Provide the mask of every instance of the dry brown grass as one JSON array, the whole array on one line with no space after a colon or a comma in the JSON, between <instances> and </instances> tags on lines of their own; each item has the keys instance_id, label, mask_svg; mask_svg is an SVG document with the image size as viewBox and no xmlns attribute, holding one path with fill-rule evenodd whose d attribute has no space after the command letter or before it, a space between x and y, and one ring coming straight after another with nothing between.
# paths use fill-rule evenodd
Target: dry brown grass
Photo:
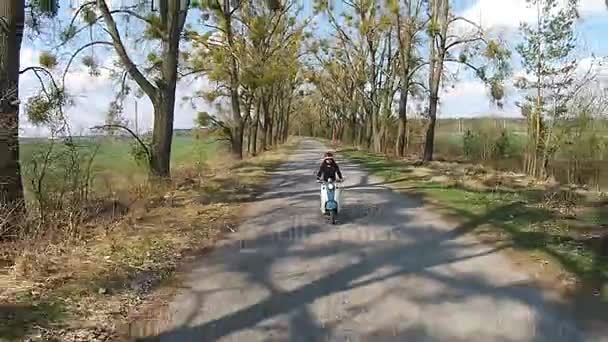
<instances>
[{"instance_id":1,"label":"dry brown grass","mask_svg":"<svg viewBox=\"0 0 608 342\"><path fill-rule=\"evenodd\" d=\"M9 340L19 340L36 332L41 340L72 340L84 334L85 340L104 340L118 337L115 333L119 325L129 320L130 314L147 302L153 302L156 292L170 293L165 287L172 285L172 275L184 258L212 246L222 234L235 230L239 220L238 209L242 202L253 198L263 184L268 170L278 164L296 141L291 141L280 149L241 162L219 157L212 160L202 175L200 169L185 167L174 171L174 182L164 185L145 183L131 188L129 197L115 200L128 208L117 218L87 222L79 237L61 240L57 237L0 244L0 249L5 268L0 273L0 336ZM95 325L96 329L84 329Z\"/></svg>"}]
</instances>

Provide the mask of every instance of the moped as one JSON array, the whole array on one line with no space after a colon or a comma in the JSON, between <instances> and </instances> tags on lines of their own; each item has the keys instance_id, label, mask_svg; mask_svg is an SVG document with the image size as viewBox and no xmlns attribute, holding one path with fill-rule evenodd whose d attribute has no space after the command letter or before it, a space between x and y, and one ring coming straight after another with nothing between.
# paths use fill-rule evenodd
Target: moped
<instances>
[{"instance_id":1,"label":"moped","mask_svg":"<svg viewBox=\"0 0 608 342\"><path fill-rule=\"evenodd\" d=\"M337 217L341 209L340 205L341 199L341 190L338 184L341 181L336 181L332 179L328 179L328 181L317 180L317 182L321 184L321 213L326 216L328 216L332 224L336 224Z\"/></svg>"}]
</instances>

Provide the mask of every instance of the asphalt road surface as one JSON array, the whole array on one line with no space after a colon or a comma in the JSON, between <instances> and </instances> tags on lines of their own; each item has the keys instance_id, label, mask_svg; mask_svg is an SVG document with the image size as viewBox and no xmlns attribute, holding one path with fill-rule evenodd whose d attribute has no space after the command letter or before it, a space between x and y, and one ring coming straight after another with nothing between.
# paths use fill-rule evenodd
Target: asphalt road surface
<instances>
[{"instance_id":1,"label":"asphalt road surface","mask_svg":"<svg viewBox=\"0 0 608 342\"><path fill-rule=\"evenodd\" d=\"M242 226L216 249L199 261L182 289L171 304L164 333L143 339L147 341L379 341L608 341L608 334L572 313L556 295L533 287L533 278L521 270L500 251L501 247L490 247L465 234L481 222L471 222L458 226L445 221L414 199L397 193L356 165L337 158L346 179L344 185L344 211L335 227L319 214L319 188L313 177L325 148L314 140L304 140L287 161L274 172L269 191L248 206Z\"/></svg>"}]
</instances>

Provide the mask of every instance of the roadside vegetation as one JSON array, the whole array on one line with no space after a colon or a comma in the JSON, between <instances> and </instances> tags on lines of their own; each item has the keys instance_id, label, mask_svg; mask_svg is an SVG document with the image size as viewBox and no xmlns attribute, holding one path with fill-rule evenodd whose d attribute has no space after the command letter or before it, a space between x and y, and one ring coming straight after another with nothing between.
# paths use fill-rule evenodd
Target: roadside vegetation
<instances>
[{"instance_id":1,"label":"roadside vegetation","mask_svg":"<svg viewBox=\"0 0 608 342\"><path fill-rule=\"evenodd\" d=\"M601 64L605 59L582 51L577 36L580 1L528 0L538 20L522 24L516 39L508 39L459 14L453 0L337 1L316 0L303 9L298 1L158 0L109 1L1 0L0 13L0 199L0 337L19 340L36 333L39 340L104 340L117 331L111 322L124 321L147 300L145 296L169 278L186 254L203 249L238 222L239 205L253 199L268 172L295 143L289 136L308 136L329 139L353 150L343 151L382 177L414 189L464 217L489 222L507 232L519 246L548 254L599 289L606 280L607 211L608 101ZM520 120L491 118L442 120L442 96L462 80L481 82L498 111L517 93ZM91 104L106 109L106 117L80 137L73 134L71 124L87 112L73 113L77 98L69 87L71 74L114 82L115 95L108 103ZM141 129L125 108L135 98L151 103L152 126ZM195 110L191 131L179 133L173 126L185 103ZM43 140L19 138L25 122L48 133ZM22 47L40 51L37 65L20 66ZM19 89L25 74L38 83L35 93L26 96Z\"/></svg>"}]
</instances>

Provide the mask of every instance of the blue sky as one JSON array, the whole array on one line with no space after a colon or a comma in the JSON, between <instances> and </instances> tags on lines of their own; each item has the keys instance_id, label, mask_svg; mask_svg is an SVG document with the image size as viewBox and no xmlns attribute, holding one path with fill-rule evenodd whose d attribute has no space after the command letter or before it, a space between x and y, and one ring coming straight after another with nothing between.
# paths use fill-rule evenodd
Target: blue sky
<instances>
[{"instance_id":1,"label":"blue sky","mask_svg":"<svg viewBox=\"0 0 608 342\"><path fill-rule=\"evenodd\" d=\"M74 133L86 132L88 128L104 122L108 106L117 88L107 72L103 71L101 76L91 77L80 65L76 65L66 79L69 93L74 96L75 104L67 110ZM513 89L507 89L507 101L503 109L495 108L490 102L483 84L464 73L459 78L458 82L447 88L441 97L440 117L468 117L491 114L502 116L518 116L519 112L514 104L519 98L520 94ZM517 44L518 38L517 33L520 22L534 19L534 15L526 6L525 0L455 0L453 4L455 12L479 23L491 32L500 32L512 38L509 42L512 48ZM577 28L581 44L578 53L588 64L592 53L598 56L608 56L608 41L604 38L608 28L608 12L605 8L604 0L580 0L582 19ZM53 34L45 34L38 38L25 40L22 50L22 68L32 65L37 65L40 52L49 48L49 41L53 41ZM199 103L202 107L195 110L178 99L175 120L175 128L187 128L192 127L197 110L208 110L204 104ZM146 97L139 100L139 129L150 129L152 122L152 106ZM177 99L190 94L192 90L210 86L204 79L191 79L180 82ZM33 75L24 75L21 80L21 97L24 103L28 97L37 92L38 84ZM42 128L37 128L28 123L25 117L22 117L22 136L46 135L47 131ZM110 50L104 51L96 49L96 56L101 64L111 66L115 58ZM69 2L77 5L80 0L61 0L62 8L60 18L63 23L70 16ZM133 123L135 99L128 99L126 103L124 116ZM127 44L130 53L136 56L146 48L130 39ZM300 0L304 7L303 16L312 14L312 1ZM55 24L46 27L46 31L52 32L63 24ZM608 78L608 68L603 68L599 71ZM192 11L191 23L195 21L197 13ZM133 30L132 37L138 35L137 30ZM520 72L516 64L514 73ZM121 0L111 0L119 5ZM81 44L82 40L74 43Z\"/></svg>"},{"instance_id":2,"label":"blue sky","mask_svg":"<svg viewBox=\"0 0 608 342\"><path fill-rule=\"evenodd\" d=\"M495 33L509 37L508 44L512 50L518 43L520 38L518 28L521 22L531 22L535 17L535 11L527 6L525 0L463 0L455 2L456 11L461 15L481 24L490 34ZM499 116L520 116L519 111L514 102L521 100L521 93L511 86L507 86L507 96L504 108L499 109L491 105L488 100L487 91L483 84L465 73L456 84L454 89L448 89L441 98L440 117L450 117L455 116L472 117L485 114L491 114ZM579 0L581 19L576 28L579 41L579 47L576 53L581 61L581 69L589 66L592 60L591 55L602 56L608 56L608 43L602 37L608 30L608 11L605 6L604 0ZM517 53L514 52L513 65L513 71L516 76L521 74ZM597 66L600 76L608 77L608 69Z\"/></svg>"}]
</instances>

